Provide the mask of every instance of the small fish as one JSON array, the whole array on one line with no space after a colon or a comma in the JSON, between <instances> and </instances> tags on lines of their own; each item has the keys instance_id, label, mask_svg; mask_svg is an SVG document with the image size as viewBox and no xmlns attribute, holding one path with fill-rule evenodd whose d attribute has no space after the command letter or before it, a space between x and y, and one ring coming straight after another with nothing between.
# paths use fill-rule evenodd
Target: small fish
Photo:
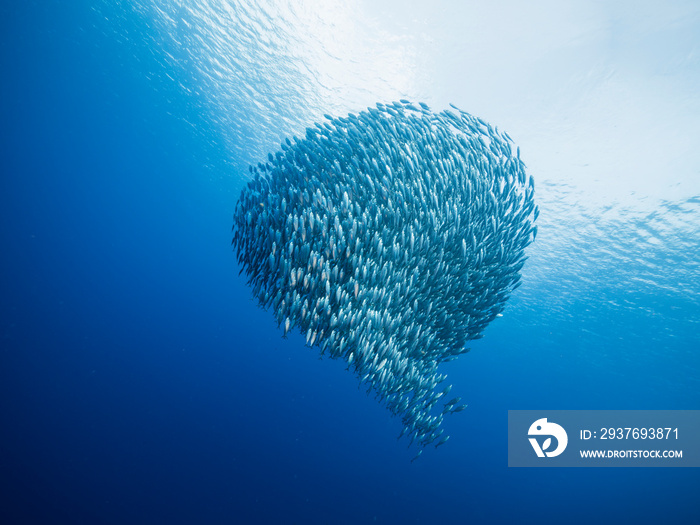
<instances>
[{"instance_id":1,"label":"small fish","mask_svg":"<svg viewBox=\"0 0 700 525\"><path fill-rule=\"evenodd\" d=\"M445 443L449 440L450 436L448 435L444 437L435 445L435 448L437 448Z\"/></svg>"}]
</instances>

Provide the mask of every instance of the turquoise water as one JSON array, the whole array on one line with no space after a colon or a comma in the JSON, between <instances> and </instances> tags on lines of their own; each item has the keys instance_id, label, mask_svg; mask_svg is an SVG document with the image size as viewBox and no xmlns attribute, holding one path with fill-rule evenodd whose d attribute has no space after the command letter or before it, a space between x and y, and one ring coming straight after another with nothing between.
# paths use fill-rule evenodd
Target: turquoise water
<instances>
[{"instance_id":1,"label":"turquoise water","mask_svg":"<svg viewBox=\"0 0 700 525\"><path fill-rule=\"evenodd\" d=\"M249 5L218 2L48 2L2 8L2 120L0 352L0 480L0 517L6 523L400 523L529 522L558 519L568 522L691 523L700 516L695 498L700 480L697 469L507 469L507 411L515 409L697 409L700 396L700 149L699 47L700 9L690 3L551 3L454 6L357 2L340 7L311 2ZM510 133L536 182L538 235L522 273L522 285L469 353L443 368L469 408L444 422L451 441L410 464L415 452L396 439L401 427L338 362L319 358L298 333L284 340L271 314L258 309L230 251L232 215L249 167L328 113L339 116L400 98L424 101L437 111L453 103Z\"/></svg>"}]
</instances>

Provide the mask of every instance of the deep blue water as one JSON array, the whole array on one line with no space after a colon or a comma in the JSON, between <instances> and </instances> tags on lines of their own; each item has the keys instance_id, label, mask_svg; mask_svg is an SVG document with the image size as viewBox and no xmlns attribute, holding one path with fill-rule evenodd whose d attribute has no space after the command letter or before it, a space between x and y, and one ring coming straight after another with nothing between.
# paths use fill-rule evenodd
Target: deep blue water
<instances>
[{"instance_id":1,"label":"deep blue water","mask_svg":"<svg viewBox=\"0 0 700 525\"><path fill-rule=\"evenodd\" d=\"M539 129L520 129L524 156L530 139L541 214L540 232L523 272L523 285L473 350L444 369L469 408L445 421L451 441L410 464L414 452L395 439L401 427L338 362L318 358L298 334L283 340L271 314L257 309L229 246L233 207L245 182L244 167L317 119L325 95L304 97L302 87L328 81L315 75L297 84L268 76L274 64L261 63L258 76L225 78L236 87L225 102L190 46L170 42L187 42L196 25L182 23L165 39L150 11L106 3L47 1L0 8L2 171L0 190L0 523L543 523L695 523L700 518L698 469L508 469L505 430L508 409L700 409L700 193L697 154L682 146L659 187L675 189L673 195L618 191L619 177L598 178L593 192L604 196L588 205L568 178L547 171L554 163L562 173L610 161L594 141L575 151L541 148ZM697 46L682 39L699 18L695 9L691 22L665 29L678 35L683 81L698 76ZM676 103L662 132L699 122L698 95ZM440 109L443 94L425 88L397 93L358 87L368 104L388 96L426 99ZM255 31L233 46L251 62L274 53ZM648 155L644 135L625 150ZM483 102L456 101L469 111L492 107ZM350 94L338 107L360 104ZM618 51L619 64L635 63ZM284 106L286 88L295 104Z\"/></svg>"}]
</instances>

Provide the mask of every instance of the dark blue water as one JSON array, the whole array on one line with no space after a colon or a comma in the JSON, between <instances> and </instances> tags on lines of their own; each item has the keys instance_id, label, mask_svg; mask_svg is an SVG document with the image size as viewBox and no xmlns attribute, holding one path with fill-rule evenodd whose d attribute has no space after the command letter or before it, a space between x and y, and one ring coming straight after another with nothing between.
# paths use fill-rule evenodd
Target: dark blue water
<instances>
[{"instance_id":1,"label":"dark blue water","mask_svg":"<svg viewBox=\"0 0 700 525\"><path fill-rule=\"evenodd\" d=\"M450 442L411 464L414 453L395 438L401 428L340 363L318 357L297 333L284 341L269 312L258 310L230 251L231 215L245 179L238 169L278 143L240 130L255 130L257 114L243 107L231 135L206 108L196 82L202 80L185 47L156 47L149 18L118 7L93 9L89 1L20 3L0 9L2 172L0 191L0 523L545 523L695 523L700 518L698 469L508 469L506 429L508 409L700 409L700 257L697 251L700 200L692 187L675 201L665 200L640 213L621 205L612 219L571 212L566 184L542 184L540 233L523 272L523 286L471 352L444 369L470 408L447 419ZM280 136L304 117L280 119ZM248 84L240 86L235 103L243 101ZM171 37L187 40L187 25ZM284 84L270 97L284 101ZM168 61L162 58L166 49L180 49ZM260 126L274 130L274 115Z\"/></svg>"}]
</instances>

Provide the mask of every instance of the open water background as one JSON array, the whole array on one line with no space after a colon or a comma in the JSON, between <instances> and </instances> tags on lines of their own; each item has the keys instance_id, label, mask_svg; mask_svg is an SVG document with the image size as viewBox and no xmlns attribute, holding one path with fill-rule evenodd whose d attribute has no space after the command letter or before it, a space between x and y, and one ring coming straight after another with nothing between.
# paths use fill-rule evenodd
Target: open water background
<instances>
[{"instance_id":1,"label":"open water background","mask_svg":"<svg viewBox=\"0 0 700 525\"><path fill-rule=\"evenodd\" d=\"M508 409L699 409L700 397L700 8L696 2L377 2L43 1L0 6L0 159L0 522L5 523L524 523L560 520L569 523L694 523L700 518L698 469L507 469L506 428ZM537 183L538 235L523 271L523 284L471 352L443 368L469 408L446 419L450 442L410 464L414 452L396 440L400 423L363 391L341 363L319 358L297 333L283 341L271 314L257 309L229 247L233 208L246 179L247 167L328 113L339 116L402 97L442 110L450 102L510 133Z\"/></svg>"}]
</instances>

